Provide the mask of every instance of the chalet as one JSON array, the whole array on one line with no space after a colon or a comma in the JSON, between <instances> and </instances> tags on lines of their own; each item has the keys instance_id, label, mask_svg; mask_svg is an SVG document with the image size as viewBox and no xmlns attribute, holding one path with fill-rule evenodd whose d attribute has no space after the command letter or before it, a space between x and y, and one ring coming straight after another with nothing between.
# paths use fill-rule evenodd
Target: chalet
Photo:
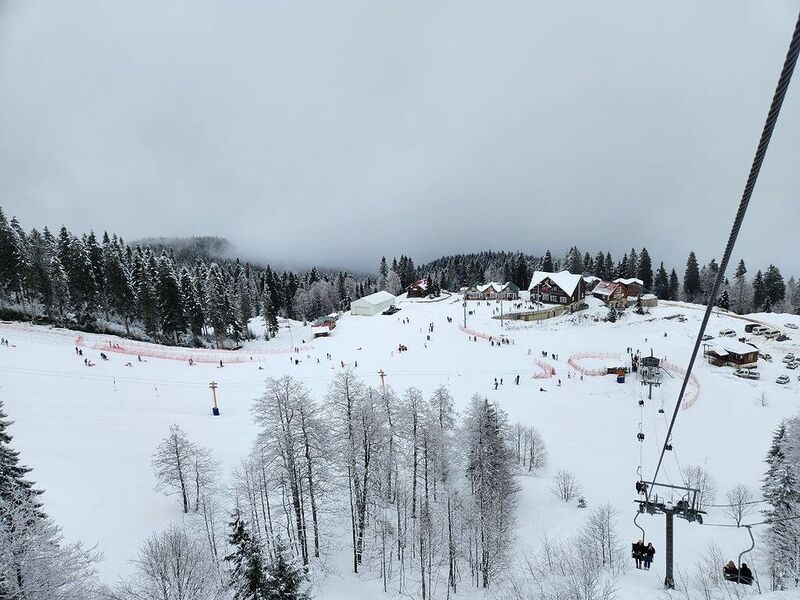
<instances>
[{"instance_id":1,"label":"chalet","mask_svg":"<svg viewBox=\"0 0 800 600\"><path fill-rule=\"evenodd\" d=\"M623 288L620 284L615 282L601 281L593 288L592 293L594 297L599 299L608 305L625 305L627 297L624 294Z\"/></svg>"},{"instance_id":2,"label":"chalet","mask_svg":"<svg viewBox=\"0 0 800 600\"><path fill-rule=\"evenodd\" d=\"M406 289L407 297L410 298L424 298L428 296L428 283L427 279L421 279L416 281L409 285Z\"/></svg>"},{"instance_id":3,"label":"chalet","mask_svg":"<svg viewBox=\"0 0 800 600\"><path fill-rule=\"evenodd\" d=\"M613 281L622 287L623 293L626 298L636 298L642 293L643 287L643 281L637 278L618 278Z\"/></svg>"},{"instance_id":4,"label":"chalet","mask_svg":"<svg viewBox=\"0 0 800 600\"><path fill-rule=\"evenodd\" d=\"M566 305L582 300L586 294L586 285L582 276L565 271L554 273L535 271L529 286L530 298L537 301Z\"/></svg>"},{"instance_id":5,"label":"chalet","mask_svg":"<svg viewBox=\"0 0 800 600\"><path fill-rule=\"evenodd\" d=\"M733 340L720 340L715 343L704 345L704 355L708 362L716 366L753 367L757 365L758 355L758 348L753 345Z\"/></svg>"},{"instance_id":6,"label":"chalet","mask_svg":"<svg viewBox=\"0 0 800 600\"><path fill-rule=\"evenodd\" d=\"M491 282L486 284L472 286L466 289L465 294L465 298L469 300L518 300L520 289L512 282L507 282L504 284L496 282Z\"/></svg>"}]
</instances>

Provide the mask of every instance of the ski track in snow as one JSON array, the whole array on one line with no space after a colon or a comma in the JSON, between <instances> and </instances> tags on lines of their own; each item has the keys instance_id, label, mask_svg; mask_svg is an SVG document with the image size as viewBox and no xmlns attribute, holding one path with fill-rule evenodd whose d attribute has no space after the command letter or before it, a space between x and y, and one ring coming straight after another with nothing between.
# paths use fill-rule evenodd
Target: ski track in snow
<instances>
[{"instance_id":1,"label":"ski track in snow","mask_svg":"<svg viewBox=\"0 0 800 600\"><path fill-rule=\"evenodd\" d=\"M162 348L166 358L149 357L140 363L133 357L115 353L102 362L99 349L110 342L126 348L150 347L107 335L83 335L84 355L97 365L88 369L73 351L80 333L16 323L0 323L0 332L13 346L0 348L0 391L12 420L11 435L38 486L45 489L45 509L62 526L68 539L81 539L105 553L100 575L109 583L128 570L143 539L183 517L174 499L153 491L151 454L172 423L179 423L195 441L211 447L228 472L248 453L257 431L249 415L251 400L261 392L264 378L288 374L300 378L319 402L342 360L371 385L379 386L378 370L387 372L387 382L399 392L412 385L429 394L440 384L448 385L460 410L474 393L482 393L508 413L510 420L536 425L549 445L550 466L535 476L521 476L517 556L545 535L556 537L572 535L590 513L558 501L549 491L551 476L561 468L577 473L590 508L610 501L619 511L619 531L624 542L639 536L632 522L640 448L636 438L640 419L646 438L642 449L644 479L651 478L682 378L665 376L642 411L637 402L648 395L633 373L620 385L614 376L568 378L570 355L616 354L627 360L626 347L664 357L681 369L686 366L703 312L684 305L661 306L640 317L630 311L617 323L594 323L590 317L606 313L592 299L590 311L538 323L507 322L506 330L491 315L496 303L471 302L466 333L480 332L477 343L464 333L461 303L400 301L401 311L393 316L353 317L345 313L330 337L312 340L309 326L282 327L275 340L248 342L240 353L243 362L203 363L191 367L183 359L190 351ZM672 442L676 451L666 456L661 481L681 481L680 468L699 463L709 468L719 488L717 503L723 503L725 491L742 481L758 492L772 430L783 417L794 414L800 406L800 380L780 362L786 351L800 352L796 340L780 343L755 337L760 349L773 355L773 363L759 361L760 381L734 378L731 368L715 368L698 357L694 372L702 395L680 412ZM745 531L690 524L676 518L676 565L691 567L713 541L731 559L749 545ZM383 597L375 575L350 575L345 534L331 560L334 572L317 587L317 597L336 600ZM621 600L654 597L662 587L664 545L664 517L644 515L639 521L659 552L651 572L631 570L619 580ZM710 335L730 326L742 335L743 323L738 317L714 314L709 325ZM546 362L558 374L548 379L535 378L542 350L560 357ZM216 380L222 417L212 418L209 382ZM788 320L800 324L798 316L759 314L758 319L780 327ZM706 523L729 522L720 509L710 509ZM481 335L498 338L503 334L514 343L491 346ZM792 379L786 387L775 384L775 377L786 372ZM684 313L687 322L663 317ZM429 342L426 338L430 321L436 326ZM610 366L586 359L586 367ZM397 353L397 344L406 344L409 352ZM767 393L768 406L761 406L761 392ZM252 329L263 332L263 324L253 321ZM495 392L494 377L505 381ZM459 595L483 597L480 591ZM666 415L656 413L663 403Z\"/></svg>"}]
</instances>

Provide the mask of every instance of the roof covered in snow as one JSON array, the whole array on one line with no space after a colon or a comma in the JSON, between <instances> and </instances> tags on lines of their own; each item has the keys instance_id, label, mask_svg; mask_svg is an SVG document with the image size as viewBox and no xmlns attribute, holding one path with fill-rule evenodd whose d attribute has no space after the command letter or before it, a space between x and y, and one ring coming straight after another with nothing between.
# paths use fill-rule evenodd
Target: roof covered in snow
<instances>
[{"instance_id":1,"label":"roof covered in snow","mask_svg":"<svg viewBox=\"0 0 800 600\"><path fill-rule=\"evenodd\" d=\"M743 355L754 352L758 352L758 348L746 343L740 342L736 340L716 340L708 344L711 350L721 356L732 354Z\"/></svg>"},{"instance_id":2,"label":"roof covered in snow","mask_svg":"<svg viewBox=\"0 0 800 600\"><path fill-rule=\"evenodd\" d=\"M572 295L578 286L582 278L581 274L573 274L566 270L556 273L552 273L540 271L535 271L528 289L533 289L543 281L548 278L560 288L567 293Z\"/></svg>"},{"instance_id":3,"label":"roof covered in snow","mask_svg":"<svg viewBox=\"0 0 800 600\"><path fill-rule=\"evenodd\" d=\"M643 281L637 278L618 278L614 280L614 283L619 283L625 285L637 284L643 287Z\"/></svg>"},{"instance_id":4,"label":"roof covered in snow","mask_svg":"<svg viewBox=\"0 0 800 600\"><path fill-rule=\"evenodd\" d=\"M587 276L583 276L584 281L588 283L591 283L602 280L598 277L591 275L585 275Z\"/></svg>"},{"instance_id":5,"label":"roof covered in snow","mask_svg":"<svg viewBox=\"0 0 800 600\"><path fill-rule=\"evenodd\" d=\"M353 302L353 304L362 305L367 304L365 305L375 306L386 302L395 300L395 296L386 291L380 291L361 298Z\"/></svg>"},{"instance_id":6,"label":"roof covered in snow","mask_svg":"<svg viewBox=\"0 0 800 600\"><path fill-rule=\"evenodd\" d=\"M619 283L604 281L602 281L594 287L591 293L595 295L607 296L611 296L619 287Z\"/></svg>"},{"instance_id":7,"label":"roof covered in snow","mask_svg":"<svg viewBox=\"0 0 800 600\"><path fill-rule=\"evenodd\" d=\"M416 287L422 290L427 290L428 286L428 282L427 279L420 279L410 284L407 289Z\"/></svg>"}]
</instances>

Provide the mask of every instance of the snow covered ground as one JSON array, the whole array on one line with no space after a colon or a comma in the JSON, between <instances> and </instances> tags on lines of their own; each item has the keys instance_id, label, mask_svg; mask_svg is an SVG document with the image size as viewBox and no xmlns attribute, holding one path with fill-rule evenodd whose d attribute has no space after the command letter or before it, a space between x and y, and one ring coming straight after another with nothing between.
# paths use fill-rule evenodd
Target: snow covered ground
<instances>
[{"instance_id":1,"label":"snow covered ground","mask_svg":"<svg viewBox=\"0 0 800 600\"><path fill-rule=\"evenodd\" d=\"M189 366L184 358L138 358L115 351L103 362L98 348L109 343L126 347L126 340L103 336L83 336L84 357L75 355L76 333L14 323L0 324L0 336L10 339L11 346L0 348L0 391L13 421L14 443L45 494L45 507L69 538L80 538L104 552L101 575L109 583L126 571L142 540L181 517L174 500L153 491L151 454L172 423L179 423L193 440L212 448L229 472L246 454L257 433L248 412L266 377L287 374L299 377L319 400L341 363L355 367L365 381L378 386L381 368L397 392L414 385L427 395L441 384L448 385L460 409L476 391L497 402L511 418L537 426L550 448L550 466L538 476L521 478L518 543L521 549L535 545L545 533L552 537L570 535L589 513L560 501L550 493L551 477L560 468L576 473L590 507L610 502L620 511L620 532L630 541L639 535L632 522L640 447L636 437L640 420L646 437L643 445L644 479L652 475L680 382L678 375L668 376L641 410L637 402L648 394L633 375L620 385L614 377L567 377L571 354L619 354L625 363L629 347L685 368L700 321L703 307L675 303L654 308L646 316L629 313L617 323L594 322L593 316L606 314L592 299L589 311L540 323L507 321L505 330L491 316L495 303L469 302L468 329L490 336L506 335L513 343L493 346L480 336L476 342L458 327L464 322L461 303L454 295L439 302L400 301L401 311L392 316L356 317L344 314L330 337L311 340L310 328L297 323L281 329L277 339L247 343L237 363L221 352L225 367L209 362ZM800 353L800 335L786 343L754 338L761 351L773 354L771 364L759 359L760 381L737 379L730 368L717 368L699 359L695 369L699 392L693 405L681 411L661 479L678 484L687 465L707 466L718 486L717 503L725 503L724 492L742 481L757 492L764 469L763 459L776 424L800 408L800 380L780 360L788 352ZM749 543L745 531L708 525L731 522L720 509L711 508L703 526L676 519L676 564L690 568L713 542L733 560ZM620 599L656 597L663 577L664 519L656 515L639 518L658 551L652 572L632 570L620 578ZM341 572L332 574L315 590L320 598L375 598L380 584L366 574L359 580L348 572L343 559ZM714 314L708 333L731 327L743 336L744 321L733 316ZM800 325L800 316L760 314L754 318L781 327L788 321ZM208 384L216 380L222 417L211 417L211 395ZM546 362L557 370L551 378L532 377L543 370L533 361ZM306 348L298 353L270 353L270 349ZM604 359L586 359L588 368L603 367ZM774 383L779 374L791 375L788 386ZM429 342L426 338L431 321L436 326ZM97 366L84 367L83 357L92 359ZM408 352L397 353L398 343L408 346ZM682 313L686 320L664 318ZM504 379L495 391L494 379ZM621 361L608 358L608 367Z\"/></svg>"}]
</instances>

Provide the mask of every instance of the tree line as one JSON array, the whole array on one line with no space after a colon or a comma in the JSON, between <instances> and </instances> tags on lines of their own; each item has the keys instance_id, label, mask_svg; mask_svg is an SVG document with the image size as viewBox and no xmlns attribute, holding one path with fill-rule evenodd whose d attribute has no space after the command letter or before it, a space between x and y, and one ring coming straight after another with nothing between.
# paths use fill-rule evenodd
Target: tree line
<instances>
[{"instance_id":1,"label":"tree line","mask_svg":"<svg viewBox=\"0 0 800 600\"><path fill-rule=\"evenodd\" d=\"M375 282L369 278L357 279L345 272L325 273L313 268L304 273L283 272L234 260L221 259L209 261L201 257L203 248L220 246L222 242L214 238L178 251L158 245L128 244L120 237L104 233L99 240L93 231L77 237L63 226L55 236L49 229L25 231L16 219L7 220L0 207L0 317L46 322L93 331L109 331L131 337L145 338L168 344L187 344L202 345L213 342L219 346L254 337L247 324L254 317L263 316L267 339L278 331L278 318L309 319L349 307L350 301L375 289Z\"/></svg>"}]
</instances>

